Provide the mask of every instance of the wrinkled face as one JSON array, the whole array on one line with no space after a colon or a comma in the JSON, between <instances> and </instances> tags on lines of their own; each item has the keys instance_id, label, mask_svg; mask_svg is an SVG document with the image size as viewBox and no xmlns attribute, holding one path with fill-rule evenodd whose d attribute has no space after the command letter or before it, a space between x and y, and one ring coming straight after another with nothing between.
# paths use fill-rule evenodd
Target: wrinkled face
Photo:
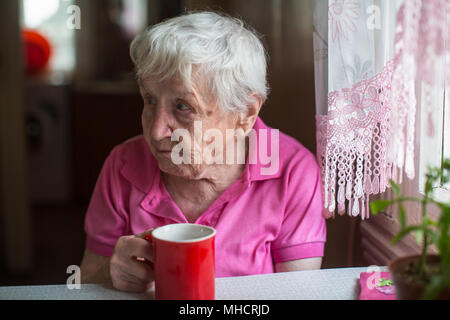
<instances>
[{"instance_id":1,"label":"wrinkled face","mask_svg":"<svg viewBox=\"0 0 450 320\"><path fill-rule=\"evenodd\" d=\"M225 148L227 138L226 129L237 129L237 116L229 112L222 112L215 103L213 97L207 94L206 90L194 83L192 88L188 89L179 81L173 80L162 82L150 77L140 81L140 90L144 103L142 118L143 133L152 153L157 160L160 170L168 174L179 176L189 179L200 179L214 175L214 170L216 163L211 164L206 161L195 161L196 155L205 154L216 155L224 150L219 147ZM174 161L172 150L186 137L176 140L171 138L175 132L188 132L190 139L190 144L184 146L190 146L190 152L191 161L178 164ZM212 143L220 148L212 151L211 147ZM216 139L224 139L218 145ZM215 135L207 134L209 132L217 133Z\"/></svg>"}]
</instances>

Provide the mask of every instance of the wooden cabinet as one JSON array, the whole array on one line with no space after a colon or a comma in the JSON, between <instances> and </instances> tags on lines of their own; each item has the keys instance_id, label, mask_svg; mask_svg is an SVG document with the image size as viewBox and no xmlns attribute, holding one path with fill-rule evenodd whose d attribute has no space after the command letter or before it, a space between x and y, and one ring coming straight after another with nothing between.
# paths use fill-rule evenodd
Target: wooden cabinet
<instances>
[{"instance_id":1,"label":"wooden cabinet","mask_svg":"<svg viewBox=\"0 0 450 320\"><path fill-rule=\"evenodd\" d=\"M392 245L392 240L399 230L399 225L397 215L397 206L395 205L388 208L385 212L375 216L371 215L370 219L360 222L356 238L355 256L359 265L388 265L389 261L402 256L420 253L420 246L411 233L396 244ZM417 203L407 202L405 206L408 224L418 224L421 220L421 214L420 207ZM417 179L410 181L408 180L403 182L402 187L404 194L409 195L420 196L417 191ZM393 199L392 191L389 189L385 193L379 196L388 199ZM436 252L436 248L430 246L430 252ZM437 212L432 212L432 217L437 218Z\"/></svg>"},{"instance_id":2,"label":"wooden cabinet","mask_svg":"<svg viewBox=\"0 0 450 320\"><path fill-rule=\"evenodd\" d=\"M398 231L398 223L392 217L387 214L382 214L378 216L372 216L370 219L360 222L359 227L359 234L357 237L357 254L358 264L366 266L373 265L383 266L388 265L389 261L401 256L419 253L419 248L414 238L408 237L392 247L391 242L394 236Z\"/></svg>"}]
</instances>

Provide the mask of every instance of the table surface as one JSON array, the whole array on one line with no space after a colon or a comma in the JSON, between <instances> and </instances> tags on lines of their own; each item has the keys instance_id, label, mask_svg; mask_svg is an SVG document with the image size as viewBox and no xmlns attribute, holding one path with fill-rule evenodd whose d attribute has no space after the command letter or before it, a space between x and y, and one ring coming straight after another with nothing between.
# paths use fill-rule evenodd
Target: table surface
<instances>
[{"instance_id":1,"label":"table surface","mask_svg":"<svg viewBox=\"0 0 450 320\"><path fill-rule=\"evenodd\" d=\"M340 268L268 274L237 277L216 278L216 300L353 300L359 298L359 277L361 272L367 271L366 267L360 268ZM152 289L144 293L132 293L122 292L114 289L111 284L82 284L80 289L70 289L65 285L13 286L0 287L0 300L20 299L29 300L117 300L154 299L154 290ZM384 271L385 267L379 267Z\"/></svg>"}]
</instances>

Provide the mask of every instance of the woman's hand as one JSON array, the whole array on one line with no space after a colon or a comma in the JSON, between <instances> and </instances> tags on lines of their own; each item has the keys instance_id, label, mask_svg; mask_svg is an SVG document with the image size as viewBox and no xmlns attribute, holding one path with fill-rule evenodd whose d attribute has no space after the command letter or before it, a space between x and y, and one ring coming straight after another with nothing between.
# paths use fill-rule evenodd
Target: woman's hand
<instances>
[{"instance_id":1,"label":"woman's hand","mask_svg":"<svg viewBox=\"0 0 450 320\"><path fill-rule=\"evenodd\" d=\"M150 234L153 229L150 229L141 234L129 236L121 236L116 243L113 255L111 256L110 263L110 274L113 286L119 290L133 292L143 292L148 290L153 284L154 279L152 258L152 247L151 243L143 238Z\"/></svg>"}]
</instances>

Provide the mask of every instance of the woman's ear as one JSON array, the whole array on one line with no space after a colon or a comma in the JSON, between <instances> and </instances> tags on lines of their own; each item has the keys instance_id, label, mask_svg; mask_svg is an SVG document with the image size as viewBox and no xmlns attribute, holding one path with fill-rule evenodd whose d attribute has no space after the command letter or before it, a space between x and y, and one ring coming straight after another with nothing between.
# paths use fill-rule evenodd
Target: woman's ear
<instances>
[{"instance_id":1,"label":"woman's ear","mask_svg":"<svg viewBox=\"0 0 450 320\"><path fill-rule=\"evenodd\" d=\"M247 134L252 129L257 118L262 105L262 101L261 97L256 95L252 94L252 103L249 104L247 110L239 113L238 126L243 129L243 131Z\"/></svg>"}]
</instances>

